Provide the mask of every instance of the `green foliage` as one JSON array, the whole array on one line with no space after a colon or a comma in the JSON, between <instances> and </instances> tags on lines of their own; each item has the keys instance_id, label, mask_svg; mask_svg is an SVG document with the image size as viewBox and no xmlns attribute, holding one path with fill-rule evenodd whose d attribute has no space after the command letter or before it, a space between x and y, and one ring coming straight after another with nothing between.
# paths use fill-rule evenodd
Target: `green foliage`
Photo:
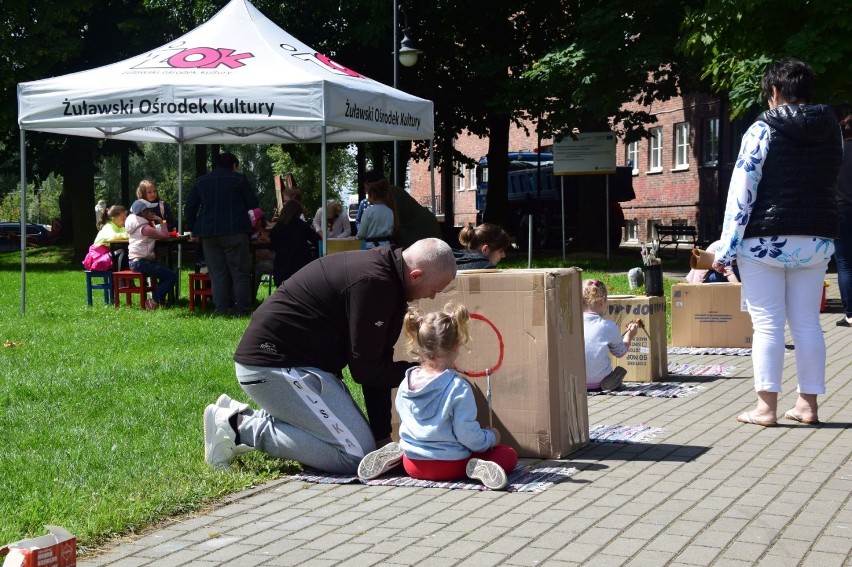
<instances>
[{"instance_id":1,"label":"green foliage","mask_svg":"<svg viewBox=\"0 0 852 567\"><path fill-rule=\"evenodd\" d=\"M703 77L708 78L716 92L729 92L732 116L737 117L765 103L758 84L769 62L785 56L792 56L808 62L817 74L815 102L840 103L852 100L852 84L849 80L849 61L852 56L852 45L847 41L852 31L852 11L848 4L831 0L814 0L807 2L796 0L757 0L746 2L731 0L709 0L695 8L688 8L682 26L681 48L688 54L700 60Z\"/></svg>"},{"instance_id":2,"label":"green foliage","mask_svg":"<svg viewBox=\"0 0 852 567\"><path fill-rule=\"evenodd\" d=\"M540 94L541 100L531 110L546 117L541 126L545 133L555 134L558 139L575 127L585 131L611 127L630 140L644 133L644 125L656 119L646 109L626 110L622 106L635 101L646 108L656 101L664 101L678 94L678 87L690 70L675 50L678 29L683 13L682 3L671 0L655 0L638 3L630 0L584 3L576 7L567 35L551 52L536 60L523 76L526 85Z\"/></svg>"},{"instance_id":3,"label":"green foliage","mask_svg":"<svg viewBox=\"0 0 852 567\"><path fill-rule=\"evenodd\" d=\"M27 184L26 200L27 216L27 222L33 222L43 224L50 224L53 219L59 217L59 196L62 190L62 178L51 173L38 187L33 183ZM3 196L0 202L0 220L11 221L20 221L20 190L13 190Z\"/></svg>"},{"instance_id":4,"label":"green foliage","mask_svg":"<svg viewBox=\"0 0 852 567\"><path fill-rule=\"evenodd\" d=\"M320 146L316 144L292 144L290 145L268 146L267 153L272 162L272 169L275 175L283 176L288 173L292 173L303 196L303 204L312 215L321 205L321 173ZM356 168L355 159L350 146L328 146L326 160L327 199L340 200L342 194L348 192L357 192L354 181L356 177Z\"/></svg>"}]
</instances>

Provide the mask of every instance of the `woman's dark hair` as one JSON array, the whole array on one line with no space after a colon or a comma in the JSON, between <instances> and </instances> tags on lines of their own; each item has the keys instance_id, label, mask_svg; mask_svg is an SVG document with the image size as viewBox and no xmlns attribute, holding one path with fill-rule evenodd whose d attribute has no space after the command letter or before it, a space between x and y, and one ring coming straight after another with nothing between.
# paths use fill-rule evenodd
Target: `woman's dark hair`
<instances>
[{"instance_id":1,"label":"woman's dark hair","mask_svg":"<svg viewBox=\"0 0 852 567\"><path fill-rule=\"evenodd\" d=\"M487 245L493 250L505 250L509 248L510 244L510 239L508 235L500 226L494 224L484 223L475 227L469 224L461 229L459 236L459 242L466 248L470 250L479 251L483 245Z\"/></svg>"},{"instance_id":2,"label":"woman's dark hair","mask_svg":"<svg viewBox=\"0 0 852 567\"><path fill-rule=\"evenodd\" d=\"M239 161L237 157L233 154L228 152L217 154L214 158L214 167L224 167L230 169L235 165L239 166Z\"/></svg>"},{"instance_id":3,"label":"woman's dark hair","mask_svg":"<svg viewBox=\"0 0 852 567\"><path fill-rule=\"evenodd\" d=\"M281 209L279 222L286 225L290 223L293 219L298 217L302 214L304 210L301 204L295 200L286 201Z\"/></svg>"},{"instance_id":4,"label":"woman's dark hair","mask_svg":"<svg viewBox=\"0 0 852 567\"><path fill-rule=\"evenodd\" d=\"M786 104L802 104L811 103L813 85L815 74L812 68L806 63L794 58L788 57L771 64L766 71L761 82L761 86L768 102L772 96L772 87L778 88L779 96Z\"/></svg>"}]
</instances>

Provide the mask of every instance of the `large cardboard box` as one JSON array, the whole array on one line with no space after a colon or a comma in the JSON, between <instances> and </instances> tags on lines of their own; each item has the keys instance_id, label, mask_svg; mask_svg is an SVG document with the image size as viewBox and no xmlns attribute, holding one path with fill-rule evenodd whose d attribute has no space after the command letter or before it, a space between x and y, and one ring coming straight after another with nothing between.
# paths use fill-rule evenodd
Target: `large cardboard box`
<instances>
[{"instance_id":1,"label":"large cardboard box","mask_svg":"<svg viewBox=\"0 0 852 567\"><path fill-rule=\"evenodd\" d=\"M624 381L642 382L664 381L667 377L667 340L666 301L665 297L624 295L610 295L608 299L608 310L607 317L615 322L623 332L626 332L628 323L640 319L644 328L640 328L632 341L628 353L620 358L609 355L613 366L620 366L628 370Z\"/></svg>"},{"instance_id":2,"label":"large cardboard box","mask_svg":"<svg viewBox=\"0 0 852 567\"><path fill-rule=\"evenodd\" d=\"M493 426L501 432L502 443L512 446L521 457L561 458L587 444L589 439L581 297L581 273L577 268L562 269L479 271L461 271L451 285L434 299L419 300L417 307L424 311L439 310L449 301L464 304L470 313L485 319L471 319L469 326L471 340L456 361L457 368L470 373L478 407L478 420L483 427ZM396 359L408 359L403 332L396 346ZM490 370L491 398L491 415L488 410L486 370Z\"/></svg>"},{"instance_id":3,"label":"large cardboard box","mask_svg":"<svg viewBox=\"0 0 852 567\"><path fill-rule=\"evenodd\" d=\"M707 283L703 284L676 284L671 287L671 312L672 346L707 347L728 347L751 348L753 334L750 316L741 297L741 283Z\"/></svg>"},{"instance_id":4,"label":"large cardboard box","mask_svg":"<svg viewBox=\"0 0 852 567\"><path fill-rule=\"evenodd\" d=\"M39 537L19 541L0 548L0 557L4 557L3 567L76 567L76 537L62 527L48 525L44 527L51 533Z\"/></svg>"}]
</instances>

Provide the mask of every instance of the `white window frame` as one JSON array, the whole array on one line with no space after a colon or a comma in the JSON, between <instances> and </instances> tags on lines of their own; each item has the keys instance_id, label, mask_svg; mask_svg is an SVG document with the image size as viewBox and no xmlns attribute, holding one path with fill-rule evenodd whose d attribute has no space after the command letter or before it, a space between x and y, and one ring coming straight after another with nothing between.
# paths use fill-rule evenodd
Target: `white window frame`
<instances>
[{"instance_id":1,"label":"white window frame","mask_svg":"<svg viewBox=\"0 0 852 567\"><path fill-rule=\"evenodd\" d=\"M625 236L626 242L634 243L639 241L638 219L633 219L631 220L625 220Z\"/></svg>"},{"instance_id":2,"label":"white window frame","mask_svg":"<svg viewBox=\"0 0 852 567\"><path fill-rule=\"evenodd\" d=\"M458 191L464 191L465 187L465 176L467 168L465 164L461 164L460 169L460 173L458 177L458 181L456 189Z\"/></svg>"},{"instance_id":3,"label":"white window frame","mask_svg":"<svg viewBox=\"0 0 852 567\"><path fill-rule=\"evenodd\" d=\"M639 153L639 141L635 141L630 143L626 144L625 161L626 166L632 159L633 167L632 171L633 175L637 175L639 171L638 169Z\"/></svg>"},{"instance_id":4,"label":"white window frame","mask_svg":"<svg viewBox=\"0 0 852 567\"><path fill-rule=\"evenodd\" d=\"M661 127L650 129L648 162L649 164L649 173L658 173L662 171L662 155L663 133L663 128Z\"/></svg>"},{"instance_id":5,"label":"white window frame","mask_svg":"<svg viewBox=\"0 0 852 567\"><path fill-rule=\"evenodd\" d=\"M475 191L477 183L476 181L477 175L477 166L475 165L469 169L468 176L469 181L468 188L469 191Z\"/></svg>"},{"instance_id":6,"label":"white window frame","mask_svg":"<svg viewBox=\"0 0 852 567\"><path fill-rule=\"evenodd\" d=\"M685 219L674 219L670 222L672 226L688 226L688 221ZM685 235L678 235L676 239L675 238L676 242L688 242L689 238Z\"/></svg>"},{"instance_id":7,"label":"white window frame","mask_svg":"<svg viewBox=\"0 0 852 567\"><path fill-rule=\"evenodd\" d=\"M674 125L675 137L674 144L674 170L684 170L689 168L690 139L690 124L687 122L682 122Z\"/></svg>"},{"instance_id":8,"label":"white window frame","mask_svg":"<svg viewBox=\"0 0 852 567\"><path fill-rule=\"evenodd\" d=\"M719 117L705 118L704 128L703 149L703 162L705 166L715 166L718 164L719 142Z\"/></svg>"}]
</instances>

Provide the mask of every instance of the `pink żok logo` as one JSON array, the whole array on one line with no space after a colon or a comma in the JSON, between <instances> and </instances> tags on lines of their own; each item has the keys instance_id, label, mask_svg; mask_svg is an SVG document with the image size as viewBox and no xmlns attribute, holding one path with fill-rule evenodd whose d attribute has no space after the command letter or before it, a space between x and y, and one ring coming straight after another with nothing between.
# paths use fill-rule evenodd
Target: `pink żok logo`
<instances>
[{"instance_id":1,"label":"pink \u017cok logo","mask_svg":"<svg viewBox=\"0 0 852 567\"><path fill-rule=\"evenodd\" d=\"M199 47L182 49L175 46L166 48L150 53L146 59L132 68L137 69L167 69L171 68L184 69L212 69L224 66L230 69L236 69L247 65L241 60L255 57L250 53L235 53L235 49L223 48Z\"/></svg>"},{"instance_id":2,"label":"pink \u017cok logo","mask_svg":"<svg viewBox=\"0 0 852 567\"><path fill-rule=\"evenodd\" d=\"M254 57L251 53L245 53L235 54L233 49L221 48L198 47L181 51L174 55L168 58L167 63L171 66L177 68L201 68L210 69L223 65L233 69L241 67L246 64L239 60Z\"/></svg>"}]
</instances>

